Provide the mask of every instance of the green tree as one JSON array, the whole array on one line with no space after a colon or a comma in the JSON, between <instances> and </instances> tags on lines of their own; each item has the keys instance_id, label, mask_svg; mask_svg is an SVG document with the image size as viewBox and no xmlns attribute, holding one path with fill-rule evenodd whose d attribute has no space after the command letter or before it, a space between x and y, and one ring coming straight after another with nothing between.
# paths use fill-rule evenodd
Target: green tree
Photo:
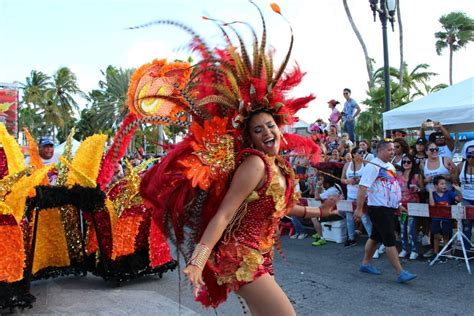
<instances>
[{"instance_id":1,"label":"green tree","mask_svg":"<svg viewBox=\"0 0 474 316\"><path fill-rule=\"evenodd\" d=\"M39 113L41 108L46 102L45 94L50 84L50 77L42 72L36 70L32 70L29 77L26 78L25 83L20 83L20 88L22 91L22 97L20 101L19 122L19 129L27 128L35 138L38 138L43 132L44 134L42 117Z\"/></svg>"},{"instance_id":2,"label":"green tree","mask_svg":"<svg viewBox=\"0 0 474 316\"><path fill-rule=\"evenodd\" d=\"M120 124L124 119L128 112L127 95L128 87L133 70L134 69L126 69L116 68L112 66L108 66L105 72L101 72L105 76L105 80L99 81L99 89L92 90L89 94L89 98L92 103L92 108L96 110L98 122L102 130L110 129L117 130Z\"/></svg>"},{"instance_id":3,"label":"green tree","mask_svg":"<svg viewBox=\"0 0 474 316\"><path fill-rule=\"evenodd\" d=\"M33 70L30 76L26 78L26 83L22 84L23 96L21 103L26 107L30 109L37 115L41 117L41 121L40 126L33 126L36 132L55 134L59 129L65 129L62 134L68 135L68 127L67 123L73 120L74 113L74 109L79 109L74 97L83 94L78 87L76 76L66 67L62 67L54 74L52 78L39 71ZM28 122L32 120L28 117L24 118L21 117L22 113L20 111L20 122ZM32 112L24 111L22 114L32 116ZM27 127L31 129L31 126L23 125L20 127Z\"/></svg>"},{"instance_id":4,"label":"green tree","mask_svg":"<svg viewBox=\"0 0 474 316\"><path fill-rule=\"evenodd\" d=\"M399 79L401 75L397 69L390 67L389 72L392 79L392 88L394 82L399 82L394 86L399 89L399 96L404 96L404 98L397 101L392 101L391 109L413 101L417 97L426 95L446 86L443 84L436 85L435 87L431 88L429 84L431 82L432 78L438 75L437 73L428 71L430 66L427 64L420 64L411 70L408 69L408 65L404 62L402 73L402 81L401 85ZM374 74L375 81L379 84L383 84L383 68L379 68Z\"/></svg>"},{"instance_id":5,"label":"green tree","mask_svg":"<svg viewBox=\"0 0 474 316\"><path fill-rule=\"evenodd\" d=\"M103 129L99 122L97 110L96 108L87 109L87 108L81 111L79 120L76 124L76 132L75 136L80 140L84 140L85 138L97 133L102 133L108 135L109 137L113 135L113 133L111 130Z\"/></svg>"},{"instance_id":6,"label":"green tree","mask_svg":"<svg viewBox=\"0 0 474 316\"><path fill-rule=\"evenodd\" d=\"M437 40L435 44L437 54L440 55L445 48L449 48L449 82L451 86L453 83L452 77L453 69L453 53L466 46L470 42L474 41L474 20L462 12L452 12L442 16L439 20L442 26L443 30L435 33L435 37Z\"/></svg>"},{"instance_id":7,"label":"green tree","mask_svg":"<svg viewBox=\"0 0 474 316\"><path fill-rule=\"evenodd\" d=\"M28 107L38 108L40 104L44 104L45 100L45 93L50 85L50 77L40 71L32 70L29 77L26 78L26 82L20 84L20 88L23 92L23 96L21 100L22 105L26 105Z\"/></svg>"}]
</instances>

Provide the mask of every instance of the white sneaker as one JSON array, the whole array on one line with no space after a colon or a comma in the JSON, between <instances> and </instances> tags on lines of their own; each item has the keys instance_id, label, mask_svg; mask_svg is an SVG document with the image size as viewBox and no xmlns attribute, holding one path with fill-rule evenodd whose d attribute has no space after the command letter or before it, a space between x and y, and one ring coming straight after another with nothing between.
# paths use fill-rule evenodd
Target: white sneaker
<instances>
[{"instance_id":1,"label":"white sneaker","mask_svg":"<svg viewBox=\"0 0 474 316\"><path fill-rule=\"evenodd\" d=\"M300 235L296 233L292 235L291 234L290 239L297 239L299 236Z\"/></svg>"},{"instance_id":2,"label":"white sneaker","mask_svg":"<svg viewBox=\"0 0 474 316\"><path fill-rule=\"evenodd\" d=\"M298 239L302 240L300 239L304 239L309 235L305 233L301 233L303 234L299 234L297 238Z\"/></svg>"},{"instance_id":3,"label":"white sneaker","mask_svg":"<svg viewBox=\"0 0 474 316\"><path fill-rule=\"evenodd\" d=\"M399 257L402 258L406 257L407 255L407 254L406 250L402 250L399 254Z\"/></svg>"},{"instance_id":4,"label":"white sneaker","mask_svg":"<svg viewBox=\"0 0 474 316\"><path fill-rule=\"evenodd\" d=\"M374 259L378 259L380 256L378 249L377 249L374 254L372 258Z\"/></svg>"},{"instance_id":5,"label":"white sneaker","mask_svg":"<svg viewBox=\"0 0 474 316\"><path fill-rule=\"evenodd\" d=\"M379 254L381 254L385 253L385 246L382 244L378 249Z\"/></svg>"},{"instance_id":6,"label":"white sneaker","mask_svg":"<svg viewBox=\"0 0 474 316\"><path fill-rule=\"evenodd\" d=\"M418 257L418 253L416 252L411 252L409 258L409 260L416 260Z\"/></svg>"}]
</instances>

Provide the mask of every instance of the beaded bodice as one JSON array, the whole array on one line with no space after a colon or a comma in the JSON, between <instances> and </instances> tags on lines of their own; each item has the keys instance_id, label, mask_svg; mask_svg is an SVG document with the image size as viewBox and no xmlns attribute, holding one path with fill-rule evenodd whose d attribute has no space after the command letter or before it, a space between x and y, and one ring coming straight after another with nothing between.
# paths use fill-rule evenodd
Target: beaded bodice
<instances>
[{"instance_id":1,"label":"beaded bodice","mask_svg":"<svg viewBox=\"0 0 474 316\"><path fill-rule=\"evenodd\" d=\"M293 174L290 166L280 157L273 157L261 156L265 163L266 173L266 181L262 187L252 192L247 198L236 213L225 233L222 242L226 244L231 242L241 244L264 253L270 251L273 245L274 234L282 216L288 213L293 203ZM285 177L286 189L280 185L278 174L278 168Z\"/></svg>"}]
</instances>

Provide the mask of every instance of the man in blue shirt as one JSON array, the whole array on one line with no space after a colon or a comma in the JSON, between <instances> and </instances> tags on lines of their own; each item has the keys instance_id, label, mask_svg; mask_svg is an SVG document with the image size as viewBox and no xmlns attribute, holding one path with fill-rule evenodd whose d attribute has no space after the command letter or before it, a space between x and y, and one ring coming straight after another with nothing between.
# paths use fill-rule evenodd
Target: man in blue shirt
<instances>
[{"instance_id":1,"label":"man in blue shirt","mask_svg":"<svg viewBox=\"0 0 474 316\"><path fill-rule=\"evenodd\" d=\"M346 100L344 104L342 115L343 123L343 128L344 132L348 133L351 141L355 143L355 119L361 111L360 107L355 100L351 98L351 90L346 87L343 91L343 95Z\"/></svg>"}]
</instances>

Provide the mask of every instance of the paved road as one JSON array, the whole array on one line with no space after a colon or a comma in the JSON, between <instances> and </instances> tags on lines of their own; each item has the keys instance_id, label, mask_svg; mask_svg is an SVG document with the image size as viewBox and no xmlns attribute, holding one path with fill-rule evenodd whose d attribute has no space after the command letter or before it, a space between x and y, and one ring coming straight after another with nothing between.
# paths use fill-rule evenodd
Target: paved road
<instances>
[{"instance_id":1,"label":"paved road","mask_svg":"<svg viewBox=\"0 0 474 316\"><path fill-rule=\"evenodd\" d=\"M315 248L310 245L310 239L300 240L292 240L284 236L282 240L286 260L276 255L275 268L277 279L293 303L298 315L474 315L474 276L468 274L464 262L453 260L430 267L424 261L402 261L404 267L418 275L417 279L411 283L402 285L395 282L396 277L385 256L373 262L383 273L380 277L359 273L358 267L363 251L363 241L354 247L346 249L341 244L329 243L323 247ZM101 279L92 276L84 277L66 277L53 280L37 281L33 283L32 293L38 298L32 309L23 311L22 314L37 315L200 315L242 315L242 308L234 295L215 312L211 310L204 310L193 301L191 293L185 280L181 280L181 292L177 272L167 272L162 279L148 278L116 288L108 287Z\"/></svg>"}]
</instances>

